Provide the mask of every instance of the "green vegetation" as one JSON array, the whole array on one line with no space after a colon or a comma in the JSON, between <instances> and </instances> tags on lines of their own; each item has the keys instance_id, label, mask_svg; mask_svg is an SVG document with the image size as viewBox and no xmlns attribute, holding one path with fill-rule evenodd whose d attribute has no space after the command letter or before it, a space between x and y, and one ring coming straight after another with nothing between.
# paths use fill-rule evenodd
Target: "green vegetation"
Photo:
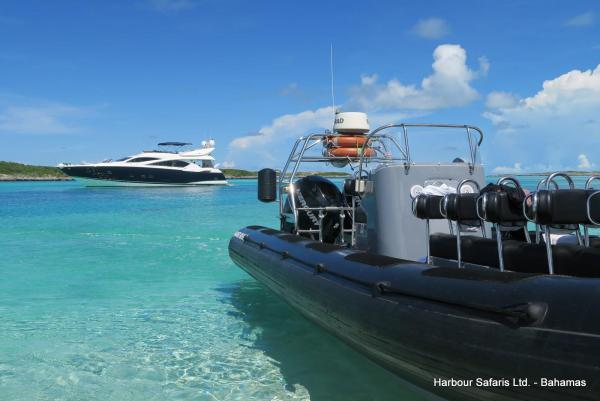
<instances>
[{"instance_id":1,"label":"green vegetation","mask_svg":"<svg viewBox=\"0 0 600 401\"><path fill-rule=\"evenodd\" d=\"M67 179L68 177L61 172L58 168L45 166L36 166L10 162L0 161L0 180L16 180L33 179L42 180L46 179L50 180L55 179Z\"/></svg>"},{"instance_id":2,"label":"green vegetation","mask_svg":"<svg viewBox=\"0 0 600 401\"><path fill-rule=\"evenodd\" d=\"M238 169L220 169L227 178L254 178L257 176L257 172L250 171Z\"/></svg>"},{"instance_id":3,"label":"green vegetation","mask_svg":"<svg viewBox=\"0 0 600 401\"><path fill-rule=\"evenodd\" d=\"M325 177L346 177L350 175L352 175L348 172L324 171L326 172L302 172L298 174L302 176L314 174L315 175L319 175Z\"/></svg>"}]
</instances>

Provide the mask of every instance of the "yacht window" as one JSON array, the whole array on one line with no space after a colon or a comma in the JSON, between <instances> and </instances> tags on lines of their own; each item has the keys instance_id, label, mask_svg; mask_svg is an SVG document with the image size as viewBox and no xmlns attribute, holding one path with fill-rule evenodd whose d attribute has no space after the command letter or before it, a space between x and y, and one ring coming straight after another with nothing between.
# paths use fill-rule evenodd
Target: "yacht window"
<instances>
[{"instance_id":1,"label":"yacht window","mask_svg":"<svg viewBox=\"0 0 600 401\"><path fill-rule=\"evenodd\" d=\"M205 168L211 168L213 167L213 163L212 160L202 160L202 167Z\"/></svg>"},{"instance_id":2,"label":"yacht window","mask_svg":"<svg viewBox=\"0 0 600 401\"><path fill-rule=\"evenodd\" d=\"M147 157L138 157L140 158L135 158L128 161L128 163L134 163L145 162L154 160L158 160L157 158Z\"/></svg>"},{"instance_id":3,"label":"yacht window","mask_svg":"<svg viewBox=\"0 0 600 401\"><path fill-rule=\"evenodd\" d=\"M160 166L175 167L186 167L189 163L184 161L178 160L169 160L167 161L163 161L155 163L152 164L155 165Z\"/></svg>"}]
</instances>

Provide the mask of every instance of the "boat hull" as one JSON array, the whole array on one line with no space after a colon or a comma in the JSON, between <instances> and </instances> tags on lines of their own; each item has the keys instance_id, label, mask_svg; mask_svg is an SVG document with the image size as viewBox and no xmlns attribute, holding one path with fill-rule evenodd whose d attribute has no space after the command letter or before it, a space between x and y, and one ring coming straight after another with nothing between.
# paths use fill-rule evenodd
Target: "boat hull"
<instances>
[{"instance_id":1,"label":"boat hull","mask_svg":"<svg viewBox=\"0 0 600 401\"><path fill-rule=\"evenodd\" d=\"M328 246L275 230L252 226L241 230L230 240L229 254L235 263L284 299L300 312L389 370L431 391L452 399L495 400L597 400L600 396L600 322L594 310L600 299L600 280L542 276L492 271L436 267L333 246ZM568 385L549 386L545 379L574 380ZM470 385L457 385L441 381L450 379L472 381Z\"/></svg>"},{"instance_id":2,"label":"boat hull","mask_svg":"<svg viewBox=\"0 0 600 401\"><path fill-rule=\"evenodd\" d=\"M65 166L60 167L61 171L87 186L103 187L124 186L141 186L145 187L162 186L184 186L207 185L221 185L228 184L222 172L196 171L190 171L162 168L143 167L107 166Z\"/></svg>"}]
</instances>

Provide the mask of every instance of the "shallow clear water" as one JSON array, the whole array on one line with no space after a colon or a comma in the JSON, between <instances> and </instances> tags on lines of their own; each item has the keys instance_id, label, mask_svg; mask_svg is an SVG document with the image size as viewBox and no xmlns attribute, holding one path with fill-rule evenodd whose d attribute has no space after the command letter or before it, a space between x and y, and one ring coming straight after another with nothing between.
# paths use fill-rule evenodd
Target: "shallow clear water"
<instances>
[{"instance_id":1,"label":"shallow clear water","mask_svg":"<svg viewBox=\"0 0 600 401\"><path fill-rule=\"evenodd\" d=\"M254 181L236 181L233 186L209 188L97 189L83 188L74 183L0 183L0 400L421 400L425 397L309 322L231 263L227 253L228 239L237 228L251 224L276 225L276 206L257 203Z\"/></svg>"}]
</instances>

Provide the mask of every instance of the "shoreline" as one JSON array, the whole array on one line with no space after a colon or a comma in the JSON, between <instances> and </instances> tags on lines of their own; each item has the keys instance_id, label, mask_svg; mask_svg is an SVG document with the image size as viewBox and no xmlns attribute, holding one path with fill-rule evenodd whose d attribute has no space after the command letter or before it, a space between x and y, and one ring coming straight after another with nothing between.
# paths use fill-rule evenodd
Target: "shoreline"
<instances>
[{"instance_id":1,"label":"shoreline","mask_svg":"<svg viewBox=\"0 0 600 401\"><path fill-rule=\"evenodd\" d=\"M50 182L55 181L73 181L74 179L70 177L56 177L34 176L16 176L6 175L0 174L0 182L10 182L33 181L37 181L41 182L46 181Z\"/></svg>"}]
</instances>

